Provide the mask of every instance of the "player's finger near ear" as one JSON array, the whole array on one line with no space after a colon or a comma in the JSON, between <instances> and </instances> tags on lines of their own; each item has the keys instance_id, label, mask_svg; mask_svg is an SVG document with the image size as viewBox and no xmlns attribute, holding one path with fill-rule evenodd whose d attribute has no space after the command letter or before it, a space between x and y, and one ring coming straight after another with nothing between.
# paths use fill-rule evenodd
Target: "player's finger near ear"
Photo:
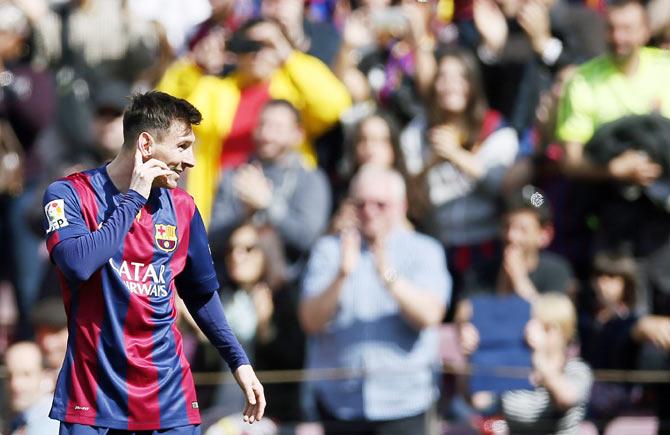
<instances>
[{"instance_id":1,"label":"player's finger near ear","mask_svg":"<svg viewBox=\"0 0 670 435\"><path fill-rule=\"evenodd\" d=\"M146 166L163 168L164 169L169 169L168 165L164 162L160 160L153 158L148 160L145 164Z\"/></svg>"},{"instance_id":2,"label":"player's finger near ear","mask_svg":"<svg viewBox=\"0 0 670 435\"><path fill-rule=\"evenodd\" d=\"M136 148L135 159L135 166L138 167L142 165L143 163L143 158L142 153L139 147Z\"/></svg>"}]
</instances>

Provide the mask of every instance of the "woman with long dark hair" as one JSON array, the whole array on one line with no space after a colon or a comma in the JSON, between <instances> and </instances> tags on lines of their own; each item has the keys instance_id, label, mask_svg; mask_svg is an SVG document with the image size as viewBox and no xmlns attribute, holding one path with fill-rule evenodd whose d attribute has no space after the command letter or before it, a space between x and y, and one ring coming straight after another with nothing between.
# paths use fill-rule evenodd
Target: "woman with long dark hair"
<instances>
[{"instance_id":1,"label":"woman with long dark hair","mask_svg":"<svg viewBox=\"0 0 670 435\"><path fill-rule=\"evenodd\" d=\"M448 251L449 268L454 278L454 291L459 291L461 273L481 256L488 257L495 255L499 228L498 196L502 178L518 152L518 140L516 132L506 124L499 113L489 109L482 87L481 75L476 61L469 52L459 49L445 51L439 58L431 95L424 114L414 119L401 135L401 144L409 173L422 182L424 190L424 211L421 225L424 230L442 241Z\"/></svg>"}]
</instances>

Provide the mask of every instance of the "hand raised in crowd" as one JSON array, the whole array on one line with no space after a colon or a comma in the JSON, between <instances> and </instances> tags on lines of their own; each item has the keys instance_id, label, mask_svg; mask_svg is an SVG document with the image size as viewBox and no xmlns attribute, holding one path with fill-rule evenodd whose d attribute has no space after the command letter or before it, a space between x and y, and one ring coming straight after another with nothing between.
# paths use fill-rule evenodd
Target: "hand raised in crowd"
<instances>
[{"instance_id":1,"label":"hand raised in crowd","mask_svg":"<svg viewBox=\"0 0 670 435\"><path fill-rule=\"evenodd\" d=\"M542 385L548 377L559 374L564 360L561 356L552 351L552 344L561 340L551 336L557 334L561 334L559 329L556 325L546 330L541 321L533 318L528 321L525 330L525 336L528 344L532 351L532 359L533 371L531 375L531 382L537 385Z\"/></svg>"},{"instance_id":2,"label":"hand raised in crowd","mask_svg":"<svg viewBox=\"0 0 670 435\"><path fill-rule=\"evenodd\" d=\"M136 191L145 198L149 198L153 182L157 177L166 176L173 174L173 171L168 168L167 164L157 159L149 159L145 163L141 152L138 148L135 154L135 163L133 169L132 176L129 188Z\"/></svg>"},{"instance_id":3,"label":"hand raised in crowd","mask_svg":"<svg viewBox=\"0 0 670 435\"><path fill-rule=\"evenodd\" d=\"M375 40L375 36L371 29L371 25L369 15L364 13L362 10L355 10L348 18L345 23L342 35L342 42L344 46L353 49L357 49L374 44Z\"/></svg>"},{"instance_id":4,"label":"hand raised in crowd","mask_svg":"<svg viewBox=\"0 0 670 435\"><path fill-rule=\"evenodd\" d=\"M259 323L269 321L274 311L274 306L272 298L272 291L266 283L258 283L252 288L251 295L256 311Z\"/></svg>"},{"instance_id":5,"label":"hand raised in crowd","mask_svg":"<svg viewBox=\"0 0 670 435\"><path fill-rule=\"evenodd\" d=\"M271 14L273 19L277 21L288 40L295 49L305 51L309 49L310 42L307 38L304 32L303 23L301 18L303 15L302 9L304 5L302 1L275 2L275 7ZM262 5L265 6L265 1Z\"/></svg>"},{"instance_id":6,"label":"hand raised in crowd","mask_svg":"<svg viewBox=\"0 0 670 435\"><path fill-rule=\"evenodd\" d=\"M380 238L374 241L371 247L377 272L379 276L384 283L388 284L393 277L389 276L394 270L389 262L385 247L385 240Z\"/></svg>"},{"instance_id":7,"label":"hand raised in crowd","mask_svg":"<svg viewBox=\"0 0 670 435\"><path fill-rule=\"evenodd\" d=\"M467 299L463 299L457 304L454 318L456 326L457 339L462 352L465 356L469 356L475 352L479 346L480 338L477 328L470 322L473 315L473 308L471 302Z\"/></svg>"},{"instance_id":8,"label":"hand raised in crowd","mask_svg":"<svg viewBox=\"0 0 670 435\"><path fill-rule=\"evenodd\" d=\"M340 233L341 254L340 263L340 274L343 276L347 276L352 273L356 267L360 257L361 237L357 229L353 228L345 228Z\"/></svg>"},{"instance_id":9,"label":"hand raised in crowd","mask_svg":"<svg viewBox=\"0 0 670 435\"><path fill-rule=\"evenodd\" d=\"M464 355L468 356L473 354L477 349L479 345L480 338L479 333L476 327L470 322L466 322L464 323L458 324L457 330L458 336L458 341L462 351Z\"/></svg>"},{"instance_id":10,"label":"hand raised in crowd","mask_svg":"<svg viewBox=\"0 0 670 435\"><path fill-rule=\"evenodd\" d=\"M456 152L462 148L460 143L458 130L452 127L440 126L431 129L428 133L428 138L433 147L434 153L440 158L446 160L451 160Z\"/></svg>"},{"instance_id":11,"label":"hand raised in crowd","mask_svg":"<svg viewBox=\"0 0 670 435\"><path fill-rule=\"evenodd\" d=\"M518 246L510 245L505 248L503 254L503 269L505 273L509 278L511 282L515 282L523 278L527 278L529 273L528 268L525 262L522 250Z\"/></svg>"},{"instance_id":12,"label":"hand raised in crowd","mask_svg":"<svg viewBox=\"0 0 670 435\"><path fill-rule=\"evenodd\" d=\"M247 36L251 39L262 42L265 46L274 48L274 54L278 57L278 61L282 63L287 60L293 51L293 47L282 31L279 25L273 22L265 22L249 29Z\"/></svg>"},{"instance_id":13,"label":"hand raised in crowd","mask_svg":"<svg viewBox=\"0 0 670 435\"><path fill-rule=\"evenodd\" d=\"M611 176L618 181L631 182L644 186L650 185L661 175L662 169L660 165L652 161L648 155L641 151L631 149L624 152L610 161L608 165L608 169Z\"/></svg>"},{"instance_id":14,"label":"hand raised in crowd","mask_svg":"<svg viewBox=\"0 0 670 435\"><path fill-rule=\"evenodd\" d=\"M234 377L243 392L245 399L245 406L243 410L243 420L248 423L253 423L262 419L266 405L266 401L263 387L256 375L253 369L250 365L242 365L234 371Z\"/></svg>"},{"instance_id":15,"label":"hand raised in crowd","mask_svg":"<svg viewBox=\"0 0 670 435\"><path fill-rule=\"evenodd\" d=\"M648 315L639 319L632 332L632 337L638 341L648 342L661 349L670 350L670 317L654 315Z\"/></svg>"},{"instance_id":16,"label":"hand raised in crowd","mask_svg":"<svg viewBox=\"0 0 670 435\"><path fill-rule=\"evenodd\" d=\"M475 25L482 38L485 47L495 53L499 53L505 45L508 37L508 28L505 16L499 6L492 0L475 0L473 6L473 14Z\"/></svg>"},{"instance_id":17,"label":"hand raised in crowd","mask_svg":"<svg viewBox=\"0 0 670 435\"><path fill-rule=\"evenodd\" d=\"M261 169L253 165L246 164L240 167L236 172L233 183L236 195L241 201L253 211L266 209L270 206L273 195L271 181L266 178Z\"/></svg>"},{"instance_id":18,"label":"hand raised in crowd","mask_svg":"<svg viewBox=\"0 0 670 435\"><path fill-rule=\"evenodd\" d=\"M251 290L250 294L256 313L258 324L258 335L261 340L269 339L271 327L270 326L272 317L274 313L274 304L272 296L272 291L266 283L257 283Z\"/></svg>"},{"instance_id":19,"label":"hand raised in crowd","mask_svg":"<svg viewBox=\"0 0 670 435\"><path fill-rule=\"evenodd\" d=\"M408 35L410 43L415 46L419 46L428 36L428 30L426 25L426 21L423 8L430 7L426 4L416 3L404 3L402 6L402 10L408 24Z\"/></svg>"},{"instance_id":20,"label":"hand raised in crowd","mask_svg":"<svg viewBox=\"0 0 670 435\"><path fill-rule=\"evenodd\" d=\"M358 219L354 203L349 198L343 201L331 220L331 232L338 233L347 228L356 228L358 225Z\"/></svg>"},{"instance_id":21,"label":"hand raised in crowd","mask_svg":"<svg viewBox=\"0 0 670 435\"><path fill-rule=\"evenodd\" d=\"M550 22L549 17L549 11L546 5L538 0L529 0L522 5L516 17L517 21L526 33L530 40L536 53L540 54L544 51L545 45L551 38Z\"/></svg>"}]
</instances>

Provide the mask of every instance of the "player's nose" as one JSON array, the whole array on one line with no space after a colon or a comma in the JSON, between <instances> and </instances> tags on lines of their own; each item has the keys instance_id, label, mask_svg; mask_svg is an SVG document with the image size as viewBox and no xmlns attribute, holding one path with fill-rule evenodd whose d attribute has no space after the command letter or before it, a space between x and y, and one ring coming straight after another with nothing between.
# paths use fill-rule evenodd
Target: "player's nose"
<instances>
[{"instance_id":1,"label":"player's nose","mask_svg":"<svg viewBox=\"0 0 670 435\"><path fill-rule=\"evenodd\" d=\"M193 147L189 147L183 157L182 164L187 168L191 168L195 166L195 158L193 150Z\"/></svg>"}]
</instances>

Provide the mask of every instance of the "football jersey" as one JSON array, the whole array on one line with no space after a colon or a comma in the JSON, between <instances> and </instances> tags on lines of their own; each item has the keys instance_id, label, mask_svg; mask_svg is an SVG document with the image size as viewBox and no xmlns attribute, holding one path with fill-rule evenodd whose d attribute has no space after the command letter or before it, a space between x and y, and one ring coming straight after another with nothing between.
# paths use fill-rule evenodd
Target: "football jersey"
<instances>
[{"instance_id":1,"label":"football jersey","mask_svg":"<svg viewBox=\"0 0 670 435\"><path fill-rule=\"evenodd\" d=\"M207 241L206 229L191 197L180 189L153 189L147 202L133 190L124 194L117 190L104 167L74 174L51 184L45 194L44 201L48 251L54 256L56 246L64 240L90 234L104 226L116 208L133 207L126 224L116 235L120 241L108 252L112 255L86 279L77 278L58 270L68 322L69 335L66 357L58 379L50 417L66 422L130 430L151 430L201 423L190 367L184 355L181 336L176 327L175 292L210 292L219 288ZM81 262L91 261L90 256L82 255Z\"/></svg>"}]
</instances>

